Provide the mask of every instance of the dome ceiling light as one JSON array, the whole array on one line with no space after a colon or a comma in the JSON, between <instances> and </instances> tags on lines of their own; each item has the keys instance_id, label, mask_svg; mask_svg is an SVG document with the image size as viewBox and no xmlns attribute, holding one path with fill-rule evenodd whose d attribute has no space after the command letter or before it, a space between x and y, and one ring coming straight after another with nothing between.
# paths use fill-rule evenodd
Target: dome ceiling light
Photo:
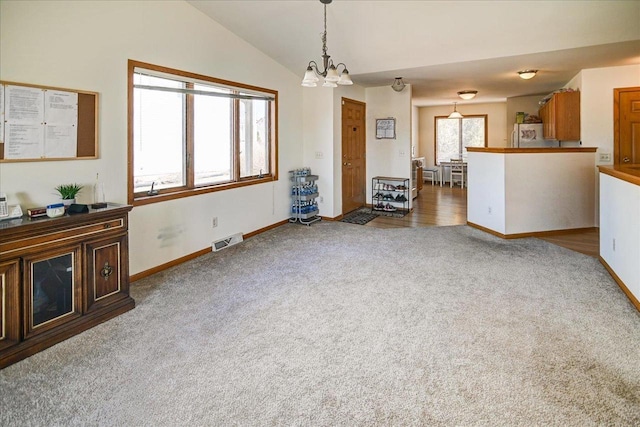
<instances>
[{"instance_id":1,"label":"dome ceiling light","mask_svg":"<svg viewBox=\"0 0 640 427\"><path fill-rule=\"evenodd\" d=\"M478 91L476 90L463 90L458 92L457 93L460 98L464 100L470 100L474 98L477 95Z\"/></svg>"},{"instance_id":2,"label":"dome ceiling light","mask_svg":"<svg viewBox=\"0 0 640 427\"><path fill-rule=\"evenodd\" d=\"M526 70L522 71L518 71L518 73L519 77L523 79L528 80L536 76L538 70Z\"/></svg>"}]
</instances>

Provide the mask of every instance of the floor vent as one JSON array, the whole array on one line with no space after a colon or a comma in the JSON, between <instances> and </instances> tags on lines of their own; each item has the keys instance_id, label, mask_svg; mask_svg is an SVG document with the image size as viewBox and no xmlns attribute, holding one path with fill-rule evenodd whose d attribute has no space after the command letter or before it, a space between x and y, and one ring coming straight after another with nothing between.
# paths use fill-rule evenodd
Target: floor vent
<instances>
[{"instance_id":1,"label":"floor vent","mask_svg":"<svg viewBox=\"0 0 640 427\"><path fill-rule=\"evenodd\" d=\"M230 246L243 242L243 237L242 233L237 233L230 236L213 242L212 247L212 251L218 251Z\"/></svg>"}]
</instances>

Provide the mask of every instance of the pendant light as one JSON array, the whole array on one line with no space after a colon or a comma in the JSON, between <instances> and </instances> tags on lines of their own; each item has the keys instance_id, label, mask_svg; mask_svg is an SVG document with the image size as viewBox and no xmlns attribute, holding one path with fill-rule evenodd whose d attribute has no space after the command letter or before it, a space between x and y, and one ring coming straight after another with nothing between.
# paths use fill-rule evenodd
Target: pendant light
<instances>
[{"instance_id":1,"label":"pendant light","mask_svg":"<svg viewBox=\"0 0 640 427\"><path fill-rule=\"evenodd\" d=\"M450 119L460 119L464 117L460 114L462 113L457 112L456 105L458 103L454 102L454 109L452 113L447 117Z\"/></svg>"},{"instance_id":2,"label":"pendant light","mask_svg":"<svg viewBox=\"0 0 640 427\"><path fill-rule=\"evenodd\" d=\"M320 77L324 77L323 87L337 87L337 85L351 85L353 84L346 66L343 62L336 65L335 66L327 53L326 6L332 2L332 0L319 0L324 6L324 31L322 35L322 47L323 69L321 72L317 63L313 60L309 62L302 82L302 86L307 87L316 87ZM343 68L342 73L337 71L341 65Z\"/></svg>"}]
</instances>

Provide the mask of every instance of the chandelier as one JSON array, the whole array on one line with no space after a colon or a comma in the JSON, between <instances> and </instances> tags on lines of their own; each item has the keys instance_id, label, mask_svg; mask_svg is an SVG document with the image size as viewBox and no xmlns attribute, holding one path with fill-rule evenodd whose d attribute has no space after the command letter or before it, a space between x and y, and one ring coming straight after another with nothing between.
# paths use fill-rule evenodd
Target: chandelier
<instances>
[{"instance_id":1,"label":"chandelier","mask_svg":"<svg viewBox=\"0 0 640 427\"><path fill-rule=\"evenodd\" d=\"M353 83L345 64L341 63L334 65L327 52L327 47L326 43L327 39L326 20L326 5L331 3L333 0L319 0L324 6L324 31L322 35L322 47L323 69L321 72L318 65L314 60L310 61L307 68L302 82L302 86L307 87L316 87L320 76L324 78L323 87L337 87L337 85L352 85ZM342 72L338 74L338 67L344 67Z\"/></svg>"}]
</instances>

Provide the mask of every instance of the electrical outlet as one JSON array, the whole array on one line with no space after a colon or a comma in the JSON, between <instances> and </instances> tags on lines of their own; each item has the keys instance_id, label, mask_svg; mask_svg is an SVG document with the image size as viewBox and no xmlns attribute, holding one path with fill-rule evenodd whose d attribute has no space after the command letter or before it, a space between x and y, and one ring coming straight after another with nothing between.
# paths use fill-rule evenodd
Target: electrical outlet
<instances>
[{"instance_id":1,"label":"electrical outlet","mask_svg":"<svg viewBox=\"0 0 640 427\"><path fill-rule=\"evenodd\" d=\"M405 155L405 151L403 150L399 150L398 155L399 153L399 157L404 157Z\"/></svg>"},{"instance_id":2,"label":"electrical outlet","mask_svg":"<svg viewBox=\"0 0 640 427\"><path fill-rule=\"evenodd\" d=\"M602 162L610 162L611 160L611 153L599 153L599 161Z\"/></svg>"},{"instance_id":3,"label":"electrical outlet","mask_svg":"<svg viewBox=\"0 0 640 427\"><path fill-rule=\"evenodd\" d=\"M217 217L213 217L212 222L212 228L214 228L218 226L218 219Z\"/></svg>"},{"instance_id":4,"label":"electrical outlet","mask_svg":"<svg viewBox=\"0 0 640 427\"><path fill-rule=\"evenodd\" d=\"M319 196L318 199L319 203L323 203L324 199L323 200L323 196Z\"/></svg>"},{"instance_id":5,"label":"electrical outlet","mask_svg":"<svg viewBox=\"0 0 640 427\"><path fill-rule=\"evenodd\" d=\"M492 212L492 207L489 206L488 209L488 214L491 214Z\"/></svg>"},{"instance_id":6,"label":"electrical outlet","mask_svg":"<svg viewBox=\"0 0 640 427\"><path fill-rule=\"evenodd\" d=\"M323 159L323 152L321 151L316 151L315 154L315 158L318 159Z\"/></svg>"}]
</instances>

